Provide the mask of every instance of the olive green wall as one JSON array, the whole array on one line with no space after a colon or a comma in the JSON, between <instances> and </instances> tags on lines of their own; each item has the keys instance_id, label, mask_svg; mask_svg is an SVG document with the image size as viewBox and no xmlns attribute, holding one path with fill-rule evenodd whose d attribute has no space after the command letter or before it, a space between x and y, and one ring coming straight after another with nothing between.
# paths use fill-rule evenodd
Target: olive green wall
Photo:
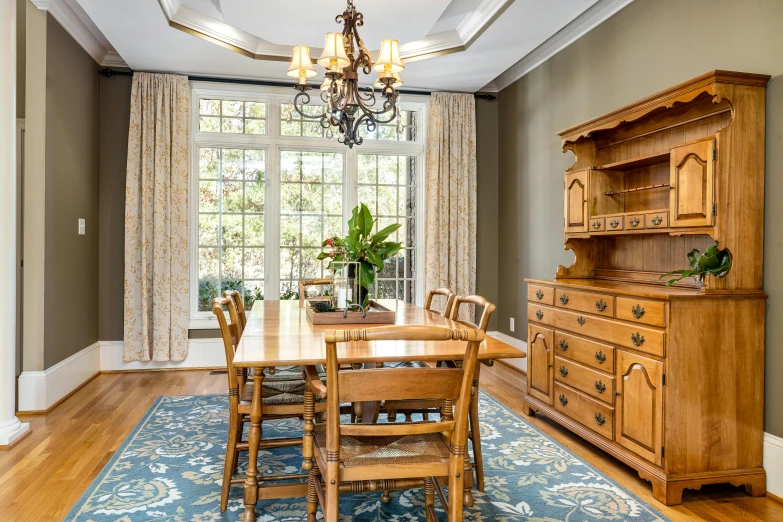
<instances>
[{"instance_id":1,"label":"olive green wall","mask_svg":"<svg viewBox=\"0 0 783 522\"><path fill-rule=\"evenodd\" d=\"M99 339L106 341L123 340L124 274L124 222L125 184L132 76L116 76L111 78L100 77L100 132L99 155L100 176L99 229Z\"/></svg>"},{"instance_id":2,"label":"olive green wall","mask_svg":"<svg viewBox=\"0 0 783 522\"><path fill-rule=\"evenodd\" d=\"M98 341L98 158L99 106L97 64L51 16L47 14L46 71L45 245L44 368L48 368ZM86 235L78 235L78 218L86 218Z\"/></svg>"},{"instance_id":3,"label":"olive green wall","mask_svg":"<svg viewBox=\"0 0 783 522\"><path fill-rule=\"evenodd\" d=\"M16 48L16 58L17 74L16 79L17 87L16 92L17 118L25 118L25 99L26 57L25 53L26 45L26 8L27 0L16 0L17 8L17 24L16 31L17 35Z\"/></svg>"},{"instance_id":4,"label":"olive green wall","mask_svg":"<svg viewBox=\"0 0 783 522\"><path fill-rule=\"evenodd\" d=\"M769 74L773 77L768 85L766 118L766 216L764 288L770 296L767 306L766 381L766 408L765 431L783 437L783 381L777 376L783 372L783 273L774 261L783 256L783 214L772 210L783 198L783 30L783 2L776 0L637 0L501 92L499 98L499 221L503 255L499 257L500 288L517 290L500 292L498 317L500 330L508 334L509 317L516 317L516 338L525 339L525 277L551 278L558 264L571 264L573 255L563 250L563 171L573 163L572 153L562 154L557 132L716 68Z\"/></svg>"},{"instance_id":5,"label":"olive green wall","mask_svg":"<svg viewBox=\"0 0 783 522\"><path fill-rule=\"evenodd\" d=\"M484 100L476 98L477 154L477 270L476 293L484 297L491 302L497 303L498 293L497 262L498 244L498 202L498 101ZM488 330L497 330L497 317L494 313L488 326Z\"/></svg>"}]
</instances>

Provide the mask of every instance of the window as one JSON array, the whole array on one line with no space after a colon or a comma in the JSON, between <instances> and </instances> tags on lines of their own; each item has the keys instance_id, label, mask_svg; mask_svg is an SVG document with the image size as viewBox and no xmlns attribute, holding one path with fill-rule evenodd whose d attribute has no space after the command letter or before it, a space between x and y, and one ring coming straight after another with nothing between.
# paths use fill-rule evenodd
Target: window
<instances>
[{"instance_id":1,"label":"window","mask_svg":"<svg viewBox=\"0 0 783 522\"><path fill-rule=\"evenodd\" d=\"M423 275L416 262L422 255L423 196L420 192L424 150L423 135L427 98L404 96L398 119L388 124L379 124L374 132L360 131L366 142L350 150L320 125L320 120L304 118L293 109L291 89L267 88L193 83L193 144L191 203L191 328L215 328L211 315L211 300L231 288L243 293L247 306L260 299L298 299L298 280L329 277L328 261L317 261L324 238L344 234L351 211L360 201L368 205L381 228L395 222L403 225L390 239L403 243L403 250L394 258L388 259L371 292L372 297L402 299L410 302L423 299L423 288L417 282ZM307 115L318 116L324 108L315 106L306 108Z\"/></svg>"}]
</instances>

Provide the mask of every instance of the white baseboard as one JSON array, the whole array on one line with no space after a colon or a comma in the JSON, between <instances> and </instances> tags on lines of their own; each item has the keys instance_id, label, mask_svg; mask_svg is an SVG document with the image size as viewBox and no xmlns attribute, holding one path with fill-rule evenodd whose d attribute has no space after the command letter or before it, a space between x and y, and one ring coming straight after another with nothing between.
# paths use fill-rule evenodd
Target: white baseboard
<instances>
[{"instance_id":1,"label":"white baseboard","mask_svg":"<svg viewBox=\"0 0 783 522\"><path fill-rule=\"evenodd\" d=\"M22 412L42 412L47 410L82 384L100 372L100 356L99 343L97 342L49 368L44 371L23 372L18 378L19 398L18 410Z\"/></svg>"},{"instance_id":2,"label":"white baseboard","mask_svg":"<svg viewBox=\"0 0 783 522\"><path fill-rule=\"evenodd\" d=\"M763 465L767 475L767 491L772 494L783 499L783 438L768 433L764 433L763 454Z\"/></svg>"},{"instance_id":3,"label":"white baseboard","mask_svg":"<svg viewBox=\"0 0 783 522\"><path fill-rule=\"evenodd\" d=\"M527 342L520 340L498 331L488 331L487 335L521 350L527 354ZM503 361L517 368L524 372L527 370L527 358L522 358L520 359L507 359Z\"/></svg>"},{"instance_id":4,"label":"white baseboard","mask_svg":"<svg viewBox=\"0 0 783 522\"><path fill-rule=\"evenodd\" d=\"M164 370L177 369L225 367L226 363L224 347L220 338L213 339L190 339L188 343L188 355L184 361L135 361L127 362L123 361L123 341L100 341L100 370L105 372L112 371Z\"/></svg>"}]
</instances>

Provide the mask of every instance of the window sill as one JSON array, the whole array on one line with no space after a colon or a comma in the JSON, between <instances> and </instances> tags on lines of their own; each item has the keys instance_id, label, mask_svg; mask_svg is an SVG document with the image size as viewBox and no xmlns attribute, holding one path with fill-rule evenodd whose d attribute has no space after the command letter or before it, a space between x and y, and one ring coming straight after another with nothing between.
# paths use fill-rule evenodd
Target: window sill
<instances>
[{"instance_id":1,"label":"window sill","mask_svg":"<svg viewBox=\"0 0 783 522\"><path fill-rule=\"evenodd\" d=\"M215 330L220 329L216 318L214 316L210 318L202 317L192 317L189 322L188 328L191 330Z\"/></svg>"}]
</instances>

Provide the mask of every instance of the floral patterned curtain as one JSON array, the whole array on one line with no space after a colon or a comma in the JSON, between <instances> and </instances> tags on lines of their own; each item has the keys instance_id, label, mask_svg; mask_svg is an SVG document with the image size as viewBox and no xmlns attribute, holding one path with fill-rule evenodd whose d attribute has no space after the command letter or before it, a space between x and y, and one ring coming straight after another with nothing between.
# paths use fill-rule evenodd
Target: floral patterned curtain
<instances>
[{"instance_id":1,"label":"floral patterned curtain","mask_svg":"<svg viewBox=\"0 0 783 522\"><path fill-rule=\"evenodd\" d=\"M476 273L477 174L476 151L475 100L473 94L434 93L430 98L426 154L425 289L447 287L459 295L471 295L475 293ZM460 312L460 319L472 319L473 311L465 307Z\"/></svg>"},{"instance_id":2,"label":"floral patterned curtain","mask_svg":"<svg viewBox=\"0 0 783 522\"><path fill-rule=\"evenodd\" d=\"M187 356L189 308L188 204L189 147L189 117L190 101L188 80L185 76L142 73L135 73L133 77L126 180L125 224L124 339L123 361L181 361Z\"/></svg>"}]
</instances>

